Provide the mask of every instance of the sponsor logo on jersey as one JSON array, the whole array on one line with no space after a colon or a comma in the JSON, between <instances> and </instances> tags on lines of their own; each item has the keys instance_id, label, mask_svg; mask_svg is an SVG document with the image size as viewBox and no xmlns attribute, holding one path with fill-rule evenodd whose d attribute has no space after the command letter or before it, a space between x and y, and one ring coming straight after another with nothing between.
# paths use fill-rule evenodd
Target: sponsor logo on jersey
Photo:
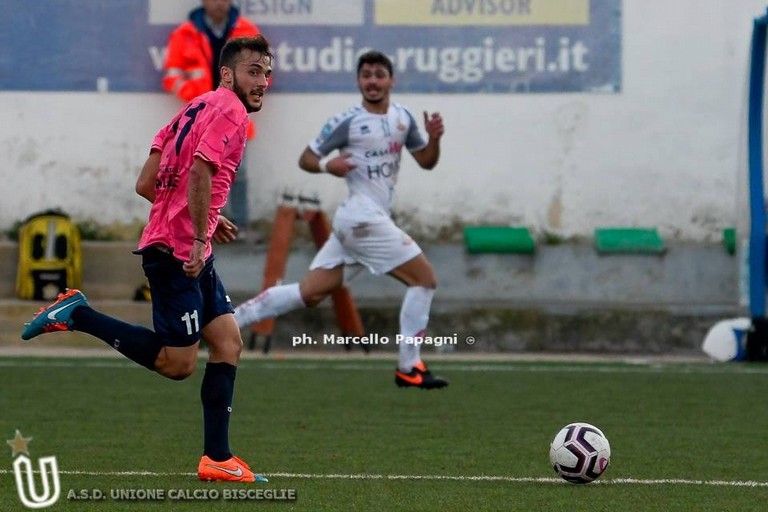
<instances>
[{"instance_id":1,"label":"sponsor logo on jersey","mask_svg":"<svg viewBox=\"0 0 768 512\"><path fill-rule=\"evenodd\" d=\"M385 163L367 166L367 173L369 179L384 178L388 178L396 175L399 170L399 162L385 162Z\"/></svg>"},{"instance_id":2,"label":"sponsor logo on jersey","mask_svg":"<svg viewBox=\"0 0 768 512\"><path fill-rule=\"evenodd\" d=\"M395 141L391 141L388 147L384 148L378 148L367 150L365 151L364 155L366 158L383 156L390 154L396 154L400 152L403 146L402 142Z\"/></svg>"}]
</instances>

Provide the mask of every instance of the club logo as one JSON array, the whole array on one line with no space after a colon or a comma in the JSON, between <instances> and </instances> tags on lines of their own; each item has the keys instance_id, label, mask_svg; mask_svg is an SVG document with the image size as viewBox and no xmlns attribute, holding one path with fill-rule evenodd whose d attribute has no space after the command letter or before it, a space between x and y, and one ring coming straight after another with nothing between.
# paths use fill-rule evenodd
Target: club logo
<instances>
[{"instance_id":1,"label":"club logo","mask_svg":"<svg viewBox=\"0 0 768 512\"><path fill-rule=\"evenodd\" d=\"M14 439L8 440L7 444L12 448L12 457L16 457L13 463L14 472L18 495L20 500L25 507L32 509L44 508L54 504L60 496L60 484L57 461L55 456L42 457L38 461L39 471L42 482L42 491L39 495L27 444L31 441L32 437L24 438L17 428Z\"/></svg>"}]
</instances>

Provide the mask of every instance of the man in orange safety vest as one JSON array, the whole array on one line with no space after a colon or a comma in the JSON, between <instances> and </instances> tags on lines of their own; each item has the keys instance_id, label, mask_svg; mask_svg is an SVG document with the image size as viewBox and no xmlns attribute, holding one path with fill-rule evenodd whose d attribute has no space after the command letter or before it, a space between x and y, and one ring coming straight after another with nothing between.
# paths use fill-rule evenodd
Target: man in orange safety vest
<instances>
[{"instance_id":1,"label":"man in orange safety vest","mask_svg":"<svg viewBox=\"0 0 768 512\"><path fill-rule=\"evenodd\" d=\"M202 5L189 12L188 19L176 28L170 35L164 66L162 86L166 91L173 93L185 102L214 89L218 86L220 75L219 59L221 50L227 40L238 37L248 37L260 34L260 29L247 19L241 16L237 7L232 5L232 0L201 0ZM225 213L238 227L246 227L248 222L248 206L246 153L244 153L233 184ZM255 136L255 126L252 120L246 137L250 140Z\"/></svg>"}]
</instances>

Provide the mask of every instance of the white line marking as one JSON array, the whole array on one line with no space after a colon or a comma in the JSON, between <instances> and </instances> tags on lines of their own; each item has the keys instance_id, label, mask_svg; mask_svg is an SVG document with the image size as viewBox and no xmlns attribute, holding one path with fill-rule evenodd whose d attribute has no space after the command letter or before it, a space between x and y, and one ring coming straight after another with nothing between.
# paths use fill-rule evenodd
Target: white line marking
<instances>
[{"instance_id":1,"label":"white line marking","mask_svg":"<svg viewBox=\"0 0 768 512\"><path fill-rule=\"evenodd\" d=\"M468 476L456 475L395 475L373 474L347 474L335 473L325 474L305 473L273 472L259 474L269 477L292 479L327 480L402 480L425 481L476 481L524 483L567 484L564 480L552 477L520 477L485 475ZM768 488L768 482L719 480L662 479L616 478L595 481L591 484L610 485L682 485L724 487ZM82 476L129 476L167 477L180 476L187 477L196 476L196 473L182 472L126 471L97 471L59 470L59 474ZM0 469L0 474L11 474L12 470Z\"/></svg>"},{"instance_id":2,"label":"white line marking","mask_svg":"<svg viewBox=\"0 0 768 512\"><path fill-rule=\"evenodd\" d=\"M432 365L446 371L469 372L488 372L553 373L605 373L638 374L651 373L696 374L768 375L768 368L758 366L706 364L682 364L678 363L642 365L633 364L629 365L618 363L610 365L587 363L571 365L523 362L511 364L507 363L438 364ZM238 365L242 368L254 368L266 370L322 370L347 371L394 370L394 362L374 362L367 364L329 361L317 363L256 361L244 360ZM76 367L142 369L137 365L129 361L101 360L28 360L12 358L1 358L0 367L53 367L72 368Z\"/></svg>"}]
</instances>

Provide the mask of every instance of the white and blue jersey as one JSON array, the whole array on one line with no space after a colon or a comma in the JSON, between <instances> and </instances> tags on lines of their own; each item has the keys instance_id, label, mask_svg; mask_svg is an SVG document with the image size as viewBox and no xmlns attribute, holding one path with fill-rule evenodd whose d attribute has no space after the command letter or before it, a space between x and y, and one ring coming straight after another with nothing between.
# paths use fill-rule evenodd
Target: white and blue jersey
<instances>
[{"instance_id":1,"label":"white and blue jersey","mask_svg":"<svg viewBox=\"0 0 768 512\"><path fill-rule=\"evenodd\" d=\"M349 154L355 168L345 176L350 195L338 208L334 216L332 234L310 264L310 269L331 269L343 265L362 264L375 274L385 274L422 253L420 247L392 221L390 210L403 147L412 152L425 147L427 143L419 132L413 117L407 109L392 102L386 114L372 114L359 105L330 119L318 137L309 143L310 150L322 157L336 150Z\"/></svg>"},{"instance_id":2,"label":"white and blue jersey","mask_svg":"<svg viewBox=\"0 0 768 512\"><path fill-rule=\"evenodd\" d=\"M421 149L428 144L420 133L412 114L404 107L396 103L391 103L386 114L377 114L369 112L361 106L357 106L328 120L318 137L309 142L309 148L316 154L323 157L335 150L351 154L351 161L356 167L345 176L351 201L344 202L348 205L366 203L358 200L364 198L370 201L381 212L389 216L393 197L393 190L397 180L403 147L411 152Z\"/></svg>"}]
</instances>

